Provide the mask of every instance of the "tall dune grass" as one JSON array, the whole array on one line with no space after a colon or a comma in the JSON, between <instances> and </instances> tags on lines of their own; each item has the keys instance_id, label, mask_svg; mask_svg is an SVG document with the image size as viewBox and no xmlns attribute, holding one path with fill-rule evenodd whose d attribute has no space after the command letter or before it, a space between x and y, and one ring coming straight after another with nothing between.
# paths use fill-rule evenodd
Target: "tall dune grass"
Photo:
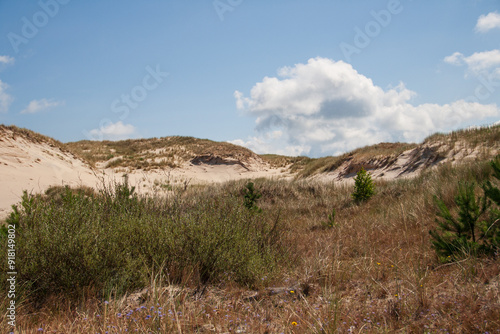
<instances>
[{"instance_id":1,"label":"tall dune grass","mask_svg":"<svg viewBox=\"0 0 500 334\"><path fill-rule=\"evenodd\" d=\"M437 209L432 197L437 194L454 211L457 180L473 181L480 184L489 178L492 170L487 162L472 162L458 166L446 164L412 179L375 182L377 192L368 202L357 204L351 199L352 185L303 181L253 180L255 187L263 196L257 202L263 213L248 210L242 205L246 180L204 187L191 187L166 199L133 197L122 187L110 192L91 194L65 189L49 196L34 196L30 212L22 212L20 223L24 230L17 237L25 251L19 253L20 271L27 293L20 305L19 332L102 333L138 332L143 333L449 333L492 333L500 331L500 264L497 258L466 258L454 263L441 264L432 248L429 231L434 228ZM126 299L127 295L148 286L136 303ZM335 208L335 225L326 228L324 223ZM4 320L0 328L8 328Z\"/></svg>"}]
</instances>

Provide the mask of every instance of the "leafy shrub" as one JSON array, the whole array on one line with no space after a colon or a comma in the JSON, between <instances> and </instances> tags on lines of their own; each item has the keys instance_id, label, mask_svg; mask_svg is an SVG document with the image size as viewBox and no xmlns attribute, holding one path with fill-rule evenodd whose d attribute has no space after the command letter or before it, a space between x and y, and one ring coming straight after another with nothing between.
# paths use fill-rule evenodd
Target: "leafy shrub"
<instances>
[{"instance_id":1,"label":"leafy shrub","mask_svg":"<svg viewBox=\"0 0 500 334\"><path fill-rule=\"evenodd\" d=\"M355 181L354 190L352 197L356 202L360 202L365 201L369 199L374 195L375 191L375 187L373 183L372 179L369 173L362 167L358 172L354 180Z\"/></svg>"},{"instance_id":2,"label":"leafy shrub","mask_svg":"<svg viewBox=\"0 0 500 334\"><path fill-rule=\"evenodd\" d=\"M150 281L150 275L159 270L173 282L184 281L189 278L197 282L219 282L223 279L246 285L253 285L265 274L270 274L277 266L281 257L279 237L284 233L264 215L258 217L242 206L237 197L220 195L215 197L201 196L184 200L180 197L173 200L140 198L125 183L97 194L88 194L68 188L54 196L24 194L22 204L15 207L8 222L16 224L16 267L18 274L19 287L25 287L24 293L40 304L51 294L62 294L71 299L78 299L92 290L104 298L112 291L119 294L146 286ZM5 289L6 261L0 264L0 288ZM0 236L0 257L6 258L6 237Z\"/></svg>"}]
</instances>

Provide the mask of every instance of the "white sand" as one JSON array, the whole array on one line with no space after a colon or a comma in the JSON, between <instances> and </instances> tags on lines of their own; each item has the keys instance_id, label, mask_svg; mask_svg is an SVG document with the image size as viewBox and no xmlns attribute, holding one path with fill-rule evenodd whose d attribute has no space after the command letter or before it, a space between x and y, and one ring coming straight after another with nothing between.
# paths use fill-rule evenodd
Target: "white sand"
<instances>
[{"instance_id":1,"label":"white sand","mask_svg":"<svg viewBox=\"0 0 500 334\"><path fill-rule=\"evenodd\" d=\"M101 187L114 182L122 182L124 173L128 175L130 185L135 186L138 194L164 194L173 186L186 186L192 184L202 184L217 183L234 180L263 178L290 179L294 177L284 168L272 168L260 160L253 158L242 165L240 162L227 159L214 164L206 163L194 164L187 162L180 168L147 171L139 170L100 168L93 169L86 163L70 153L46 143L36 143L19 136L14 137L11 131L0 129L0 220L5 218L11 210L11 206L19 202L24 190L34 193L44 192L49 186L58 185ZM384 164L384 157L372 158L367 161L360 160L355 157L332 172L313 175L312 179L321 182L329 182L352 183L355 172L362 166L369 166L368 170L374 179L393 179L417 176L423 169L449 161L453 162L476 158L480 154L492 156L500 152L494 147L484 154L485 148L477 147L470 149L458 142L451 151L444 146L445 157L438 161L433 161L433 155L427 152L436 148L425 144L400 154L393 164ZM439 150L442 144L435 144Z\"/></svg>"},{"instance_id":2,"label":"white sand","mask_svg":"<svg viewBox=\"0 0 500 334\"><path fill-rule=\"evenodd\" d=\"M46 143L36 143L30 142L19 136L14 139L7 133L0 133L0 183L1 187L0 196L0 219L5 217L11 209L11 205L20 201L24 189L34 193L44 192L50 185L68 185L72 186L96 184L97 179L92 171L85 163L69 154L61 151L61 150Z\"/></svg>"},{"instance_id":3,"label":"white sand","mask_svg":"<svg viewBox=\"0 0 500 334\"><path fill-rule=\"evenodd\" d=\"M233 180L262 178L260 177L275 178L292 177L280 169L273 169L257 161L251 161L245 165L246 169L239 164L203 164L195 165L187 163L181 168L144 171L140 170L126 171L118 169L93 169L83 161L72 155L46 143L33 143L20 136L13 137L11 131L0 132L0 219L4 219L11 210L11 206L19 202L24 190L34 193L43 193L49 186L58 185L101 187L116 182L122 182L125 171L128 176L130 185L135 186L137 193L142 194L163 193L171 186L181 186L191 184L199 184L218 183Z\"/></svg>"}]
</instances>

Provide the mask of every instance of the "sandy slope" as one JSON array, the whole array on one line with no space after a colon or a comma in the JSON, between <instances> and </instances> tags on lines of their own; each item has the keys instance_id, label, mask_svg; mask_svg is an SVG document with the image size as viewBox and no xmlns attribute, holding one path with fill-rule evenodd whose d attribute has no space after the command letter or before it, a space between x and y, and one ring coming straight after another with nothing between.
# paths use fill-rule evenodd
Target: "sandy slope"
<instances>
[{"instance_id":1,"label":"sandy slope","mask_svg":"<svg viewBox=\"0 0 500 334\"><path fill-rule=\"evenodd\" d=\"M35 193L42 192L51 185L71 185L71 186L96 184L97 178L87 164L68 153L49 143L36 143L20 136L14 136L11 130L0 130L0 183L1 187L0 196L0 218L5 217L10 210L11 205L19 202L24 190Z\"/></svg>"},{"instance_id":2,"label":"sandy slope","mask_svg":"<svg viewBox=\"0 0 500 334\"><path fill-rule=\"evenodd\" d=\"M435 143L422 144L415 148L403 152L395 157L390 158L383 156L377 156L366 159L360 159L353 157L342 163L338 168L331 172L316 174L312 178L321 181L331 182L332 181L351 183L359 170L363 167L367 170L374 179L393 180L399 178L406 178L415 177L425 169L432 168L447 163L455 164L480 158L486 160L491 159L500 153L499 148L481 144L471 148L470 146L463 142L454 142L451 148L449 144L442 142L433 142Z\"/></svg>"},{"instance_id":3,"label":"sandy slope","mask_svg":"<svg viewBox=\"0 0 500 334\"><path fill-rule=\"evenodd\" d=\"M100 163L93 169L85 162L70 152L60 148L58 144L47 138L37 139L35 134L31 136L15 133L8 127L0 126L0 219L5 218L13 204L18 203L24 190L35 193L44 192L49 186L60 185L100 187L115 182L121 182L125 173L128 177L129 184L136 187L138 194L164 194L176 186L184 187L191 184L204 184L234 180L263 178L292 179L295 175L289 173L288 168L273 168L252 152L240 159L215 153L205 154L184 162L179 168L152 169L147 171L141 169L126 167L106 168L106 163ZM498 142L491 145L476 144L471 146L459 141L448 141L444 140L423 144L394 156L367 156L350 154L336 170L314 174L311 179L324 182L352 182L354 177L361 167L366 168L375 179L392 179L417 176L422 170L448 162L454 163L477 158L488 159L500 153Z\"/></svg>"},{"instance_id":4,"label":"sandy slope","mask_svg":"<svg viewBox=\"0 0 500 334\"><path fill-rule=\"evenodd\" d=\"M220 183L234 180L264 178L283 179L290 179L294 176L281 169L274 169L256 162L248 164L244 167L238 164L200 164L196 165L186 162L181 168L166 168L161 170L157 169L145 171L136 169L126 170L122 168L111 169L107 168L99 171L100 179L100 183L120 182L125 174L127 175L129 184L135 187L138 194L161 194L172 189L173 186L182 187L194 184L201 184Z\"/></svg>"},{"instance_id":5,"label":"sandy slope","mask_svg":"<svg viewBox=\"0 0 500 334\"><path fill-rule=\"evenodd\" d=\"M199 163L195 164L187 162L180 168L147 171L103 168L92 169L89 165L77 157L49 143L33 141L18 135L14 135L12 131L0 128L0 219L6 218L11 209L11 205L18 203L24 190L34 193L44 192L49 186L60 185L101 187L116 182L121 182L124 174L128 175L130 185L135 186L138 194L163 193L175 185L202 184L242 179L253 179L262 177L273 178L292 177L287 173L281 170L271 168L259 161L249 161L244 164L234 161L225 160L217 163Z\"/></svg>"}]
</instances>

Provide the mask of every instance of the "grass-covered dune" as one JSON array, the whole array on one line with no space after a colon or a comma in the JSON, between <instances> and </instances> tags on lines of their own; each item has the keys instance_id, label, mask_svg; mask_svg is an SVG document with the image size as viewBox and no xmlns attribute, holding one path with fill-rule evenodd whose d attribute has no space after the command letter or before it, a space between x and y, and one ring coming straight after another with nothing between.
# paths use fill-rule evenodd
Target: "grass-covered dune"
<instances>
[{"instance_id":1,"label":"grass-covered dune","mask_svg":"<svg viewBox=\"0 0 500 334\"><path fill-rule=\"evenodd\" d=\"M460 165L447 164L424 172L417 178L375 182L375 195L368 201L357 203L352 200L352 186L308 181L275 181L263 179L254 180L255 190L263 196L254 198L257 209L245 207L246 181L241 181L175 190L170 197L146 198L135 197L128 186L105 187L101 190L52 188L47 194L27 196L9 220L17 225L18 305L17 330L21 333L105 333L136 332L145 333L335 333L440 332L467 333L494 332L500 330L500 265L497 255L479 256L464 253L443 262L436 254L428 231L436 229L437 208L434 196L441 198L456 218L458 210L455 199L458 181L480 184L491 178L492 169L488 161L475 161ZM7 319L3 318L0 323L1 330L8 330ZM2 258L6 257L5 237L2 241ZM130 299L130 294L142 290L139 298ZM326 223L334 210L336 214L330 225ZM2 307L6 307L9 298L3 296ZM6 289L6 278L1 276L2 288ZM3 260L1 275L7 272Z\"/></svg>"}]
</instances>

